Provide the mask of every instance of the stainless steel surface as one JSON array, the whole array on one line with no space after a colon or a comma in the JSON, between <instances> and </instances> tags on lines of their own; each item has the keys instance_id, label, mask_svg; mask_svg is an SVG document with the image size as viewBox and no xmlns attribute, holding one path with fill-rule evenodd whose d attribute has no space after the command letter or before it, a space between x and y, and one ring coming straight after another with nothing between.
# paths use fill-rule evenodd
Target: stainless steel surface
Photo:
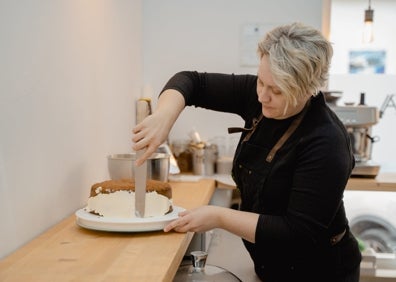
<instances>
[{"instance_id":1,"label":"stainless steel surface","mask_svg":"<svg viewBox=\"0 0 396 282\"><path fill-rule=\"evenodd\" d=\"M134 165L135 181L135 215L138 217L144 217L145 211L146 181L147 183L147 161L145 161L139 166ZM141 122L148 116L151 114L151 100L148 98L141 98L137 101L136 108L136 122L137 124ZM146 149L142 149L136 152L136 160L142 157Z\"/></svg>"},{"instance_id":2,"label":"stainless steel surface","mask_svg":"<svg viewBox=\"0 0 396 282\"><path fill-rule=\"evenodd\" d=\"M213 144L209 144L203 142L199 143L190 143L190 149L192 153L192 161L193 173L196 175L205 175L209 176L215 174L215 166L218 155L218 150L217 145Z\"/></svg>"},{"instance_id":3,"label":"stainless steel surface","mask_svg":"<svg viewBox=\"0 0 396 282\"><path fill-rule=\"evenodd\" d=\"M372 161L372 145L380 139L376 136L372 136L372 127L379 122L379 112L377 108L363 105L359 105L357 106L333 106L332 109L344 124L351 140L352 147L356 162L355 167L352 172L352 176L365 177L376 177L379 171L380 166Z\"/></svg>"},{"instance_id":4,"label":"stainless steel surface","mask_svg":"<svg viewBox=\"0 0 396 282\"><path fill-rule=\"evenodd\" d=\"M157 150L159 152L161 152L169 155L169 165L170 163L169 172L171 174L178 174L181 172L176 159L170 147L167 143L163 143Z\"/></svg>"},{"instance_id":5,"label":"stainless steel surface","mask_svg":"<svg viewBox=\"0 0 396 282\"><path fill-rule=\"evenodd\" d=\"M379 113L377 107L361 106L336 106L331 108L341 120L345 126L364 127L372 126L378 123L379 119Z\"/></svg>"},{"instance_id":6,"label":"stainless steel surface","mask_svg":"<svg viewBox=\"0 0 396 282\"><path fill-rule=\"evenodd\" d=\"M145 197L146 193L147 171L147 161L145 161L139 166L135 166L135 215L138 217L144 217L145 211ZM140 150L136 152L136 157L139 158L144 154L145 150Z\"/></svg>"},{"instance_id":7,"label":"stainless steel surface","mask_svg":"<svg viewBox=\"0 0 396 282\"><path fill-rule=\"evenodd\" d=\"M134 163L136 159L136 153L128 153L126 154L112 154L107 157L108 161L108 168L109 174L111 179L131 179L135 178L134 167ZM154 153L147 160L147 178L150 179L166 182L168 181L169 173L169 155L164 153Z\"/></svg>"},{"instance_id":8,"label":"stainless steel surface","mask_svg":"<svg viewBox=\"0 0 396 282\"><path fill-rule=\"evenodd\" d=\"M371 159L372 148L372 144L378 139L371 136L371 126L365 127L347 126L347 130L350 137L353 148L354 155L357 162L365 162Z\"/></svg>"}]
</instances>

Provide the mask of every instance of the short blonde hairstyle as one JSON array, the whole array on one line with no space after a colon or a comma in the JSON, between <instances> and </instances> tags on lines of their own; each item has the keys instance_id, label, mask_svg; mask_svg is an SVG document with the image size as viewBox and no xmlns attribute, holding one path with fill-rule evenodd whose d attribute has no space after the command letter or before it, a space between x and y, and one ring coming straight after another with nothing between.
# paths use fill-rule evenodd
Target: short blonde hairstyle
<instances>
[{"instance_id":1,"label":"short blonde hairstyle","mask_svg":"<svg viewBox=\"0 0 396 282\"><path fill-rule=\"evenodd\" d=\"M258 52L261 59L264 55L268 55L271 72L275 83L286 97L287 103L286 108L290 104L297 105L297 99L306 96L315 96L323 85L324 86L328 78L328 73L333 52L331 44L318 30L300 23L294 23L277 27L267 33L263 40L258 45Z\"/></svg>"}]
</instances>

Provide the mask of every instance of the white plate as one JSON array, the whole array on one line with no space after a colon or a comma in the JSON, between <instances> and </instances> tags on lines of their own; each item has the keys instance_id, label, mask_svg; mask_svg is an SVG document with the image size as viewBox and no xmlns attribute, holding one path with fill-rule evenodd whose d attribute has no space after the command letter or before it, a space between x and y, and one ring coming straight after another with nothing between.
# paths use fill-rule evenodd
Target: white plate
<instances>
[{"instance_id":1,"label":"white plate","mask_svg":"<svg viewBox=\"0 0 396 282\"><path fill-rule=\"evenodd\" d=\"M163 216L156 217L140 218L113 218L107 217L107 218L90 213L83 209L77 210L75 214L76 216L76 221L78 225L84 228L95 230L105 231L120 232L135 232L154 231L161 230L169 223L174 220L178 218L178 213L184 210L182 207L173 206L173 211L170 213Z\"/></svg>"}]
</instances>

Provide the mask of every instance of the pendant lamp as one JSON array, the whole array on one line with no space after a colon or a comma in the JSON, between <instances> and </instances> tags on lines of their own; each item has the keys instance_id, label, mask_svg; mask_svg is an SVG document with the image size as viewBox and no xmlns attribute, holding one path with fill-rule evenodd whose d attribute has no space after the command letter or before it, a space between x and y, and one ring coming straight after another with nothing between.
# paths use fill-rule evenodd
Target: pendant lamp
<instances>
[{"instance_id":1,"label":"pendant lamp","mask_svg":"<svg viewBox=\"0 0 396 282\"><path fill-rule=\"evenodd\" d=\"M364 24L363 39L363 43L369 43L373 42L374 38L373 29L373 22L374 10L371 9L371 0L369 0L369 4L368 9L365 10L364 19Z\"/></svg>"}]
</instances>

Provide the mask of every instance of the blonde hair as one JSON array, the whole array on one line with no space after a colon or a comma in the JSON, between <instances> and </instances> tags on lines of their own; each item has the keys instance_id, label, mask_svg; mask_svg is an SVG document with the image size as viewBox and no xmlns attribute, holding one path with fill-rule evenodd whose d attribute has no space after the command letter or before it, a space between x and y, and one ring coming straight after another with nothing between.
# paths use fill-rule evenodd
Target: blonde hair
<instances>
[{"instance_id":1,"label":"blonde hair","mask_svg":"<svg viewBox=\"0 0 396 282\"><path fill-rule=\"evenodd\" d=\"M264 55L268 55L271 72L275 83L286 97L286 109L291 102L295 107L297 100L306 96L315 96L323 85L324 86L328 78L328 73L333 52L331 44L318 30L300 23L294 23L277 27L267 33L263 40L258 45L258 52L261 59Z\"/></svg>"}]
</instances>

